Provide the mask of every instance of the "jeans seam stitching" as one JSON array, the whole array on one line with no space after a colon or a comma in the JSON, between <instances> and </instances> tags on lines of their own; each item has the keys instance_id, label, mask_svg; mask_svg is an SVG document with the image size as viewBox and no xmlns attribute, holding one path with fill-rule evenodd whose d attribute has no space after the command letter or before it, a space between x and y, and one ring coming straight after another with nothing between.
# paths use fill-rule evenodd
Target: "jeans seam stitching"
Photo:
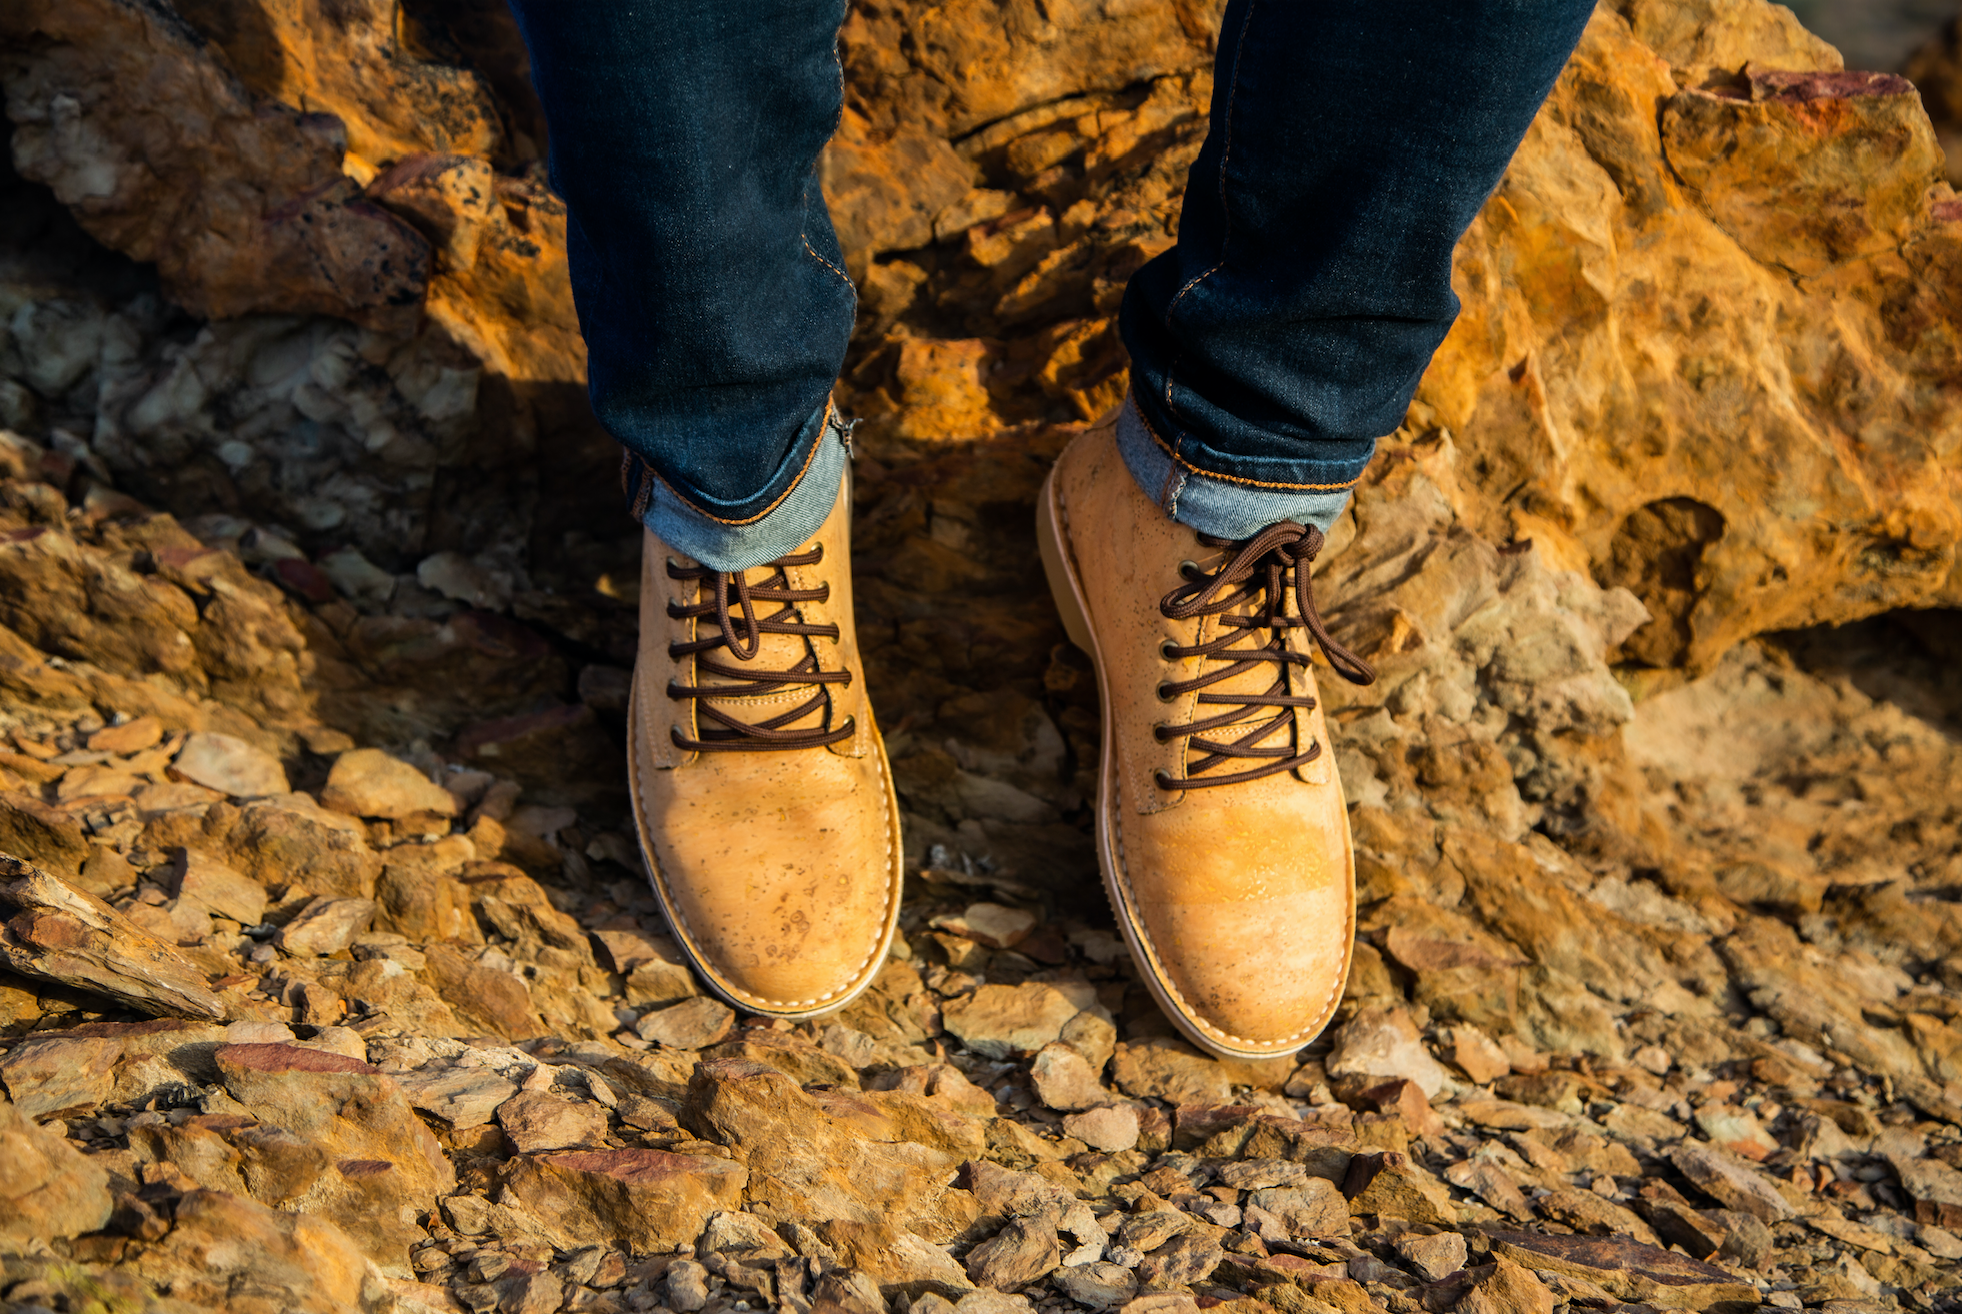
<instances>
[{"instance_id":1,"label":"jeans seam stitching","mask_svg":"<svg viewBox=\"0 0 1962 1314\"><path fill-rule=\"evenodd\" d=\"M1263 481L1205 470L1178 455L1177 446L1166 443L1140 408L1135 408L1146 433L1153 442L1175 466L1200 477L1261 488L1297 491L1338 491L1353 488L1365 477L1360 473L1352 479L1337 483L1289 483L1274 481Z\"/></svg>"},{"instance_id":2,"label":"jeans seam stitching","mask_svg":"<svg viewBox=\"0 0 1962 1314\"><path fill-rule=\"evenodd\" d=\"M814 462L816 455L832 425L832 416L835 409L835 403L828 398L825 421L802 466L785 490L767 506L747 519L727 519L698 506L649 464L647 469L687 509L704 518L724 527L745 527L757 523L777 508L798 488Z\"/></svg>"},{"instance_id":3,"label":"jeans seam stitching","mask_svg":"<svg viewBox=\"0 0 1962 1314\"><path fill-rule=\"evenodd\" d=\"M814 250L808 240L808 236L800 233L800 239L807 253L833 273L837 275L855 295L856 290L855 285L847 273L840 269Z\"/></svg>"}]
</instances>

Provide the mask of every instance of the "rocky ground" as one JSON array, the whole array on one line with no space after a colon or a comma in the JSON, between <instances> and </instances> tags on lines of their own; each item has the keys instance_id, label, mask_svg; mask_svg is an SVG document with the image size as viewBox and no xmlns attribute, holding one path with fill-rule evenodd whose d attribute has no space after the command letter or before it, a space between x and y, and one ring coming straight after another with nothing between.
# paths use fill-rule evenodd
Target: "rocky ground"
<instances>
[{"instance_id":1,"label":"rocky ground","mask_svg":"<svg viewBox=\"0 0 1962 1314\"><path fill-rule=\"evenodd\" d=\"M699 996L646 891L624 810L620 744L637 559L580 392L556 205L538 183L542 128L496 5L74 2L0 12L0 58L19 174L0 181L0 1293L5 1310L795 1311L1276 1310L1955 1309L1962 1276L1962 425L1961 230L1929 119L1905 82L1837 74L1838 56L1768 5L1650 0L1607 6L1458 261L1465 317L1333 540L1316 592L1384 677L1367 691L1326 680L1359 849L1360 946L1339 1023L1295 1063L1224 1065L1179 1043L1139 985L1102 902L1086 825L1097 721L1087 666L1048 611L1028 519L1047 461L1124 387L1109 318L1125 274L1168 242L1207 96L1205 5L1128 16L1020 4L858 5L844 40L850 111L825 173L865 302L843 398L865 421L855 479L862 637L906 812L910 888L895 956L868 997L819 1026L761 1026ZM380 252L408 253L379 284L353 276Z\"/></svg>"}]
</instances>

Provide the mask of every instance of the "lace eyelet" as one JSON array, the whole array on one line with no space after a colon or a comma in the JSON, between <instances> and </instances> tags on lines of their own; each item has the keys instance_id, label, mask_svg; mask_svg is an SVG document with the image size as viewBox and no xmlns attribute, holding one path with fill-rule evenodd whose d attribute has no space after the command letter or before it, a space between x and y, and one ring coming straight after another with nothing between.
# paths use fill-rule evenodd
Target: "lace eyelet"
<instances>
[{"instance_id":1,"label":"lace eyelet","mask_svg":"<svg viewBox=\"0 0 1962 1314\"><path fill-rule=\"evenodd\" d=\"M1191 580L1200 574L1200 568L1196 562L1189 559L1183 559L1179 564L1178 570L1182 579Z\"/></svg>"},{"instance_id":2,"label":"lace eyelet","mask_svg":"<svg viewBox=\"0 0 1962 1314\"><path fill-rule=\"evenodd\" d=\"M1175 700L1179 696L1175 693L1168 693L1168 684L1161 683L1157 686L1156 693L1159 701L1163 703L1169 703Z\"/></svg>"},{"instance_id":3,"label":"lace eyelet","mask_svg":"<svg viewBox=\"0 0 1962 1314\"><path fill-rule=\"evenodd\" d=\"M1171 639L1164 639L1159 646L1159 654L1162 659L1169 661L1180 660L1179 656L1170 650L1177 646Z\"/></svg>"},{"instance_id":4,"label":"lace eyelet","mask_svg":"<svg viewBox=\"0 0 1962 1314\"><path fill-rule=\"evenodd\" d=\"M1180 792L1180 786L1162 770L1156 770L1154 774L1154 781L1159 788L1171 792Z\"/></svg>"},{"instance_id":5,"label":"lace eyelet","mask_svg":"<svg viewBox=\"0 0 1962 1314\"><path fill-rule=\"evenodd\" d=\"M1155 742L1164 743L1169 742L1172 737L1172 727L1163 723L1152 726Z\"/></svg>"}]
</instances>

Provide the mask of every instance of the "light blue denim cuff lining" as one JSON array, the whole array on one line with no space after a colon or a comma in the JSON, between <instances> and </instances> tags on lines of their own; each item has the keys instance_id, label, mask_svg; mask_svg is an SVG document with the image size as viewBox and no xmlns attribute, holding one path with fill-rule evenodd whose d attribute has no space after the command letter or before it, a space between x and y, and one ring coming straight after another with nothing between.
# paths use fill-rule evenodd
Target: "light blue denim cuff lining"
<instances>
[{"instance_id":1,"label":"light blue denim cuff lining","mask_svg":"<svg viewBox=\"0 0 1962 1314\"><path fill-rule=\"evenodd\" d=\"M762 516L748 524L726 524L684 502L666 482L647 474L653 485L642 519L644 524L669 547L714 570L728 572L749 569L793 552L819 530L834 509L849 458L842 428L833 410L825 421L807 465L782 499ZM804 460L804 454L793 449L787 460Z\"/></svg>"},{"instance_id":2,"label":"light blue denim cuff lining","mask_svg":"<svg viewBox=\"0 0 1962 1314\"><path fill-rule=\"evenodd\" d=\"M1116 426L1117 445L1127 468L1144 492L1173 519L1199 531L1232 540L1248 539L1280 521L1293 521L1329 532L1349 502L1350 490L1299 492L1259 488L1215 478L1177 466L1154 439L1127 393Z\"/></svg>"}]
</instances>

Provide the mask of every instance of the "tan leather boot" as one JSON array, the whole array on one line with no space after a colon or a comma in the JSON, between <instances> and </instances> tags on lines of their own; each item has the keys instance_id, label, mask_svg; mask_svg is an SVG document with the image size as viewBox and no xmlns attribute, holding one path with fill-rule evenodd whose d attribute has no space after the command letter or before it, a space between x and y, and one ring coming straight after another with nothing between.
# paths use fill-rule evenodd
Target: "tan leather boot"
<instances>
[{"instance_id":1,"label":"tan leather boot","mask_svg":"<svg viewBox=\"0 0 1962 1314\"><path fill-rule=\"evenodd\" d=\"M902 872L898 811L886 755L864 689L853 621L847 481L826 524L796 552L739 574L717 573L675 553L649 531L644 544L640 638L629 720L631 784L639 833L652 884L680 946L711 991L743 1011L795 1020L830 1012L847 1004L871 983L887 956L899 912Z\"/></svg>"},{"instance_id":2,"label":"tan leather boot","mask_svg":"<svg viewBox=\"0 0 1962 1314\"><path fill-rule=\"evenodd\" d=\"M1104 712L1098 819L1100 861L1113 908L1145 980L1170 1019L1197 1045L1220 1056L1255 1059L1289 1055L1320 1034L1342 997L1354 934L1354 862L1345 806L1308 656L1309 635L1350 679L1374 679L1365 664L1327 637L1309 591L1307 566L1322 544L1320 531L1284 523L1240 544L1204 537L1170 519L1137 486L1116 448L1114 414L1069 445L1044 486L1038 530L1051 587L1071 638L1094 658Z\"/></svg>"}]
</instances>

